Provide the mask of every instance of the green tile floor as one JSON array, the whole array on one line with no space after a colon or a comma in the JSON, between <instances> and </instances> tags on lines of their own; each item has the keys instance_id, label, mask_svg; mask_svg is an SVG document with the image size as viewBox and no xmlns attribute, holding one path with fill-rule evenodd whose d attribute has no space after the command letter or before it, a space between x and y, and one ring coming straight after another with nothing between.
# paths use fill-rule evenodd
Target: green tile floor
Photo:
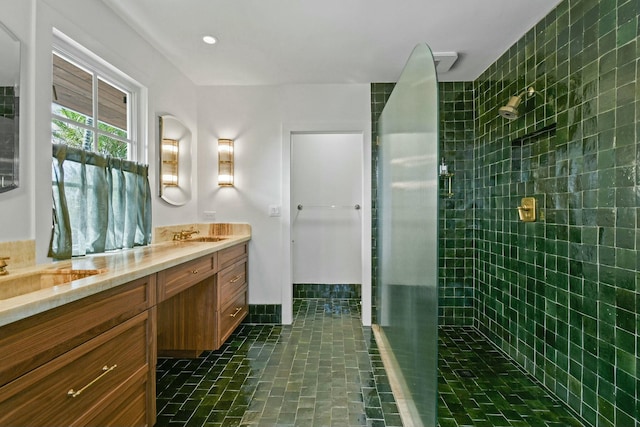
<instances>
[{"instance_id":1,"label":"green tile floor","mask_svg":"<svg viewBox=\"0 0 640 427\"><path fill-rule=\"evenodd\" d=\"M501 352L492 346L485 337L472 328L454 327L439 327L439 399L438 412L439 426L444 427L473 426L526 426L536 427L555 426L583 426L584 424L574 417L562 402L550 396L535 379L518 367Z\"/></svg>"},{"instance_id":2,"label":"green tile floor","mask_svg":"<svg viewBox=\"0 0 640 427\"><path fill-rule=\"evenodd\" d=\"M157 427L200 426L338 427L343 426L401 427L402 423L370 328L361 327L358 300L296 299L294 303L294 322L292 326L243 324L219 351L205 353L197 359L159 359L157 373ZM583 426L557 399L550 397L541 386L492 346L472 328L441 327L439 337L439 425L443 427L466 426Z\"/></svg>"},{"instance_id":3,"label":"green tile floor","mask_svg":"<svg viewBox=\"0 0 640 427\"><path fill-rule=\"evenodd\" d=\"M361 326L358 300L301 299L294 302L294 322L292 326L267 325L242 325L219 351L205 353L198 359L159 359L157 371L157 402L158 416L157 427L172 426L302 426L360 426L387 427L402 426L398 412L371 330Z\"/></svg>"}]
</instances>

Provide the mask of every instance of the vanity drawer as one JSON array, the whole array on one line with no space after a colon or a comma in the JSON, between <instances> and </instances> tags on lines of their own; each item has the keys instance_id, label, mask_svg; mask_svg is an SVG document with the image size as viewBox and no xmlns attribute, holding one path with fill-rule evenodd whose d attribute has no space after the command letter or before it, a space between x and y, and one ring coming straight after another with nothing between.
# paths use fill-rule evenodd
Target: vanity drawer
<instances>
[{"instance_id":1,"label":"vanity drawer","mask_svg":"<svg viewBox=\"0 0 640 427\"><path fill-rule=\"evenodd\" d=\"M218 268L223 269L233 264L241 257L247 256L247 243L243 243L225 249L218 252Z\"/></svg>"},{"instance_id":2,"label":"vanity drawer","mask_svg":"<svg viewBox=\"0 0 640 427\"><path fill-rule=\"evenodd\" d=\"M109 427L136 426L153 426L155 421L147 421L148 412L155 411L147 406L146 385L144 378L136 378L122 393L115 396L108 407L99 408L91 419L83 420L83 424L92 426ZM155 402L155 393L152 398ZM152 418L155 419L155 412Z\"/></svg>"},{"instance_id":3,"label":"vanity drawer","mask_svg":"<svg viewBox=\"0 0 640 427\"><path fill-rule=\"evenodd\" d=\"M7 325L0 328L0 386L7 383L97 336L101 333L144 311L155 304L156 289L155 274L64 305Z\"/></svg>"},{"instance_id":4,"label":"vanity drawer","mask_svg":"<svg viewBox=\"0 0 640 427\"><path fill-rule=\"evenodd\" d=\"M220 307L224 307L229 299L243 286L246 284L247 265L246 258L245 258L219 272L218 275L218 295Z\"/></svg>"},{"instance_id":5,"label":"vanity drawer","mask_svg":"<svg viewBox=\"0 0 640 427\"><path fill-rule=\"evenodd\" d=\"M186 262L177 266L158 272L158 302L163 301L181 292L215 273L216 269L216 254L212 254L192 261Z\"/></svg>"},{"instance_id":6,"label":"vanity drawer","mask_svg":"<svg viewBox=\"0 0 640 427\"><path fill-rule=\"evenodd\" d=\"M248 314L248 288L246 283L229 302L226 306L222 306L218 314L218 347L222 345L236 328Z\"/></svg>"},{"instance_id":7,"label":"vanity drawer","mask_svg":"<svg viewBox=\"0 0 640 427\"><path fill-rule=\"evenodd\" d=\"M121 419L136 420L143 426L146 422L145 417L140 418L141 404L146 405L146 389L149 370L147 349L148 339L147 335L149 318L148 311L143 313L107 331L95 338L15 380L0 389L0 425L22 426L89 425L102 412L113 408L113 401L119 401L121 409L130 411L119 415ZM145 403L122 402L121 395L135 396L134 400Z\"/></svg>"}]
</instances>

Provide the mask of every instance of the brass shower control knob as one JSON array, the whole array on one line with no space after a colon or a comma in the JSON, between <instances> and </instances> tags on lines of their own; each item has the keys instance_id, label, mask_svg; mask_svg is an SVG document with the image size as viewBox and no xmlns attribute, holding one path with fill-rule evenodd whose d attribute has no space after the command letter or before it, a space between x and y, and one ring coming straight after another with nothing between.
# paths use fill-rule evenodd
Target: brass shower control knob
<instances>
[{"instance_id":1,"label":"brass shower control knob","mask_svg":"<svg viewBox=\"0 0 640 427\"><path fill-rule=\"evenodd\" d=\"M521 205L517 207L518 212L520 220L524 222L532 222L536 221L536 201L534 197L526 197L521 199Z\"/></svg>"}]
</instances>

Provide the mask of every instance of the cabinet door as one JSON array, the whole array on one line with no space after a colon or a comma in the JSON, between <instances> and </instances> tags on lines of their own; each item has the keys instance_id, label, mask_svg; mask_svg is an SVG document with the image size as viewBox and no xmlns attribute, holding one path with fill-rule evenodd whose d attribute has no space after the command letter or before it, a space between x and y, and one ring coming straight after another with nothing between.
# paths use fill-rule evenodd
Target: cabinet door
<instances>
[{"instance_id":1,"label":"cabinet door","mask_svg":"<svg viewBox=\"0 0 640 427\"><path fill-rule=\"evenodd\" d=\"M156 376L150 375L149 350L151 342L147 334L151 331L149 312L144 312L0 388L0 425L13 426L102 425L106 414L114 414L116 410L124 410L118 417L136 425L146 425L149 383ZM122 396L127 396L127 402L122 402Z\"/></svg>"}]
</instances>

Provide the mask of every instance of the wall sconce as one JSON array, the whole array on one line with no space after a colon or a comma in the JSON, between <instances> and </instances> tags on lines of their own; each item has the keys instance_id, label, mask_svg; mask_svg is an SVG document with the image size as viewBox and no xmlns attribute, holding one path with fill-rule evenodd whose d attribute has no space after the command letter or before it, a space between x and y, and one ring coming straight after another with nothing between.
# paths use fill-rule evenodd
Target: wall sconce
<instances>
[{"instance_id":1,"label":"wall sconce","mask_svg":"<svg viewBox=\"0 0 640 427\"><path fill-rule=\"evenodd\" d=\"M233 140L227 139L218 139L218 186L234 186L234 163Z\"/></svg>"},{"instance_id":2,"label":"wall sconce","mask_svg":"<svg viewBox=\"0 0 640 427\"><path fill-rule=\"evenodd\" d=\"M163 186L171 186L173 187L178 186L179 154L179 141L174 139L169 139L163 138L161 146L162 169L161 173Z\"/></svg>"}]
</instances>

